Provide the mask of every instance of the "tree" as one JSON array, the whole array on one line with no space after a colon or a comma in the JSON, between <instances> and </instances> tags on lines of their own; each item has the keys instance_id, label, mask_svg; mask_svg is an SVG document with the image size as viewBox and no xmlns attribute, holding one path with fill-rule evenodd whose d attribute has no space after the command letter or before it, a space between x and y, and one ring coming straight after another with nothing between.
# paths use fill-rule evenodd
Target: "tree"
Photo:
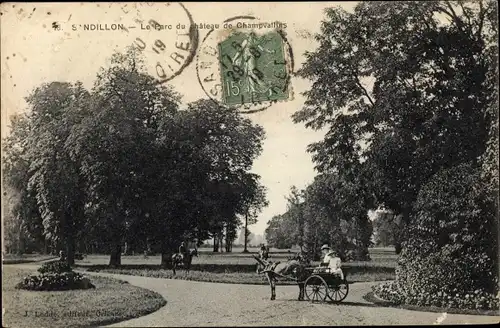
<instances>
[{"instance_id":1,"label":"tree","mask_svg":"<svg viewBox=\"0 0 500 328\"><path fill-rule=\"evenodd\" d=\"M44 240L44 230L41 215L38 210L36 198L34 193L28 190L28 184L30 176L29 168L30 160L29 155L30 153L26 146L26 143L30 134L30 123L29 118L25 115L16 115L11 117L11 133L4 141L3 166L4 170L3 181L3 200L2 205L4 229L4 240L6 244L7 251L20 254L26 251L26 238L35 241Z\"/></svg>"},{"instance_id":2,"label":"tree","mask_svg":"<svg viewBox=\"0 0 500 328\"><path fill-rule=\"evenodd\" d=\"M426 291L418 302L429 302L430 289L425 288L425 277L452 267L458 270L438 279L445 289L454 287L460 280L466 289L472 288L469 282L470 274L448 262L469 263L469 269L475 266L487 268L480 257L472 260L461 257L462 252L454 252L453 242L448 248L436 248L436 238L431 234L423 234L418 242L411 241L413 231L421 221L416 213L424 213L429 223L444 215L450 218L463 216L476 217L467 213L487 213L488 203L493 202L492 194L479 196L469 193L471 186L476 184L477 167L482 164L485 171L492 170L491 154L495 154L494 139L494 114L492 108L497 90L492 77L498 75L496 63L497 46L493 39L497 39L496 1L434 1L430 2L361 2L351 14L339 9L329 9L317 39L320 45L316 52L308 53L306 62L299 74L313 81L312 89L306 93L307 100L303 109L294 114L294 120L313 128L326 127L328 131L324 140L311 146L313 157L320 171L345 172L361 163L368 178L363 194L372 194L375 198L374 207L384 206L402 218L403 231L400 264L397 274L403 281L417 280L414 290ZM451 189L462 190L465 194L445 193L435 202L425 196L437 181ZM486 234L475 229L473 233L478 242L485 242ZM456 202L469 196L476 203L459 206ZM424 264L411 260L419 254L424 257L430 254ZM456 238L470 238L467 232L458 229ZM449 252L450 256L446 261L438 261L443 252ZM408 292L406 283L398 286L399 293ZM474 254L481 254L481 246L474 244ZM426 201L433 203L433 207L421 210ZM482 276L491 287L492 276Z\"/></svg>"},{"instance_id":3,"label":"tree","mask_svg":"<svg viewBox=\"0 0 500 328\"><path fill-rule=\"evenodd\" d=\"M238 223L237 214L243 214L245 201L250 196L249 189L249 181L258 177L248 173L254 160L261 150L261 143L264 136L262 128L253 124L234 110L207 101L201 100L188 105L188 110L175 113L170 121L159 138L163 150L157 153L164 157L153 162L162 164L162 171L154 176L156 182L151 181L156 187L148 199L155 199L150 203L156 208L154 213L162 214L161 218L149 220L146 225L149 234L154 237L162 252L162 264L167 266L171 255L187 232L197 229L197 238L201 240L211 235L221 242L226 229L226 236L234 238Z\"/></svg>"},{"instance_id":4,"label":"tree","mask_svg":"<svg viewBox=\"0 0 500 328\"><path fill-rule=\"evenodd\" d=\"M392 212L388 211L380 210L375 211L375 217L373 221L375 245L385 247L394 245L395 241L394 235L395 223L394 224L395 217Z\"/></svg>"},{"instance_id":5,"label":"tree","mask_svg":"<svg viewBox=\"0 0 500 328\"><path fill-rule=\"evenodd\" d=\"M162 266L168 265L172 254L182 240L202 240L214 233L232 240L240 223L238 217L244 214L255 216L263 201L257 175L249 173L254 160L262 152L263 129L242 116L235 110L203 100L191 103L186 111L178 111L180 96L168 86L158 85L153 77L143 73L144 66L140 55L132 47L124 54L115 54L111 60L111 67L99 71L92 93L86 91L80 83L72 84L54 82L37 88L27 99L32 113L15 121L12 135L7 139L6 166L9 184L20 194L18 205L13 211L25 224L12 230L21 231L23 227L43 227L43 233L54 242L66 244L68 262L72 263L75 246L104 249L110 252L110 265L120 265L122 245L136 239L162 254Z\"/></svg>"},{"instance_id":6,"label":"tree","mask_svg":"<svg viewBox=\"0 0 500 328\"><path fill-rule=\"evenodd\" d=\"M244 253L248 252L247 245L250 239L249 238L250 233L248 227L248 225L256 224L258 215L263 207L268 206L268 202L266 199L266 189L261 185L255 185L255 182L259 182L254 180L249 180L254 183L246 185L249 189L247 195L243 208L245 220L244 227L245 232L244 237Z\"/></svg>"},{"instance_id":7,"label":"tree","mask_svg":"<svg viewBox=\"0 0 500 328\"><path fill-rule=\"evenodd\" d=\"M296 238L296 242L299 246L302 252L304 245L304 216L303 212L304 204L304 191L300 190L295 186L291 186L289 197L286 197L287 203L287 214L292 221L296 222L296 226L297 230L295 235L297 239Z\"/></svg>"},{"instance_id":8,"label":"tree","mask_svg":"<svg viewBox=\"0 0 500 328\"><path fill-rule=\"evenodd\" d=\"M305 194L305 238L308 251L313 258L318 258L321 244L327 243L338 252L342 260L369 260L368 250L372 233L372 227L367 214L372 202L371 196L364 191L365 179L362 174L348 174L349 170L341 173L320 174L316 177L312 184L307 187Z\"/></svg>"},{"instance_id":9,"label":"tree","mask_svg":"<svg viewBox=\"0 0 500 328\"><path fill-rule=\"evenodd\" d=\"M300 72L301 76L313 80L313 88L306 93L307 100L303 109L294 114L294 120L316 129L324 127L329 129L323 141L311 145L310 150L320 170L343 170L361 161L366 161L372 177L372 187L366 189L374 191L380 204L403 216L403 223L408 223L412 206L422 185L442 167L449 167L466 160L475 158L484 152L489 122L485 118L483 104L490 102L488 91L483 87L489 59L483 39L492 25L487 18L492 9L492 2L481 2L480 8L470 8L461 16L455 13L451 2L417 2L377 3L362 2L351 15L340 9L329 9L318 39L320 45L317 51L306 54L307 60ZM434 17L438 12L450 20L450 24L442 24ZM372 89L366 84L374 80ZM469 7L462 1L459 6Z\"/></svg>"},{"instance_id":10,"label":"tree","mask_svg":"<svg viewBox=\"0 0 500 328\"><path fill-rule=\"evenodd\" d=\"M288 249L292 247L297 244L297 240L295 237L298 230L296 221L294 221L287 213L283 213L285 214L273 216L268 222L265 231L265 238L268 244L276 248L281 249Z\"/></svg>"},{"instance_id":11,"label":"tree","mask_svg":"<svg viewBox=\"0 0 500 328\"><path fill-rule=\"evenodd\" d=\"M143 73L144 69L142 59L134 49L130 49L124 54L115 54L111 60L111 67L100 71L92 91L93 102L90 107L91 113L82 124L75 129L70 142L73 149L72 157L82 162L82 171L87 183L87 215L93 219L89 229L96 239L109 246L110 258L110 265L121 265L121 247L133 230L133 236L143 238L146 234L145 229L138 228L146 224L156 212L152 201L163 193L152 195L158 185L158 176L163 176L168 167L157 165L162 161L159 157L161 149L156 141L161 137L161 130L177 110L179 97L170 87L157 84L153 77Z\"/></svg>"},{"instance_id":12,"label":"tree","mask_svg":"<svg viewBox=\"0 0 500 328\"><path fill-rule=\"evenodd\" d=\"M54 82L39 86L26 98L30 111L23 115L14 118L11 135L7 139L5 168L8 183L19 196L19 201L14 209L14 215L22 220L21 229L32 236L40 236L43 230L43 236L56 244L64 245L68 264L73 265L75 244L85 222L83 198L84 187L79 171L79 163L72 160L69 155L70 151L66 145L66 141L71 134L72 130L84 117L90 94L78 83L74 84Z\"/></svg>"}]
</instances>

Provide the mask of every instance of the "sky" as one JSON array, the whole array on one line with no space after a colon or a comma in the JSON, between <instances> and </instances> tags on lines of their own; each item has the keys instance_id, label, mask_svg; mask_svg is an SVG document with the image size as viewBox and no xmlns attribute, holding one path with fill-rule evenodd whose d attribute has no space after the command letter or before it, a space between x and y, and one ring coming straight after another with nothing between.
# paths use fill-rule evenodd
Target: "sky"
<instances>
[{"instance_id":1,"label":"sky","mask_svg":"<svg viewBox=\"0 0 500 328\"><path fill-rule=\"evenodd\" d=\"M45 82L58 81L75 82L81 80L86 88L91 88L98 69L106 65L114 52L122 51L138 37L152 44L160 35L166 47L174 45L179 38L176 31L152 31L142 29L138 23L145 25L152 18L162 25L176 25L187 21L185 13L177 4L155 3L71 3L67 4L15 3L2 3L0 20L1 48L1 134L3 139L8 133L9 116L27 110L24 98L36 87ZM262 211L256 224L249 228L256 234L263 234L269 218L286 211L286 198L292 185L303 188L312 181L316 173L310 155L305 151L308 145L323 138L324 132L306 129L303 124L294 124L290 116L302 107L305 98L300 94L311 87L310 82L294 77L291 82L293 97L287 101L275 104L264 111L246 115L255 123L264 127L266 135L261 156L255 161L252 171L260 175L262 184L267 188L269 206ZM303 64L305 51L314 51L317 45L311 36L319 31L324 8L339 6L349 11L354 8L356 2L260 3L189 3L184 4L196 24L219 24L231 17L247 15L258 17L262 23L278 21L287 23L286 34L294 54L295 71ZM196 60L191 63L177 76L168 82L177 91L182 94L184 103L207 97L197 80ZM87 24L119 24L139 26L127 31L85 31L81 26ZM156 55L149 51L146 64L154 71ZM200 43L209 31L201 28L199 34Z\"/></svg>"}]
</instances>

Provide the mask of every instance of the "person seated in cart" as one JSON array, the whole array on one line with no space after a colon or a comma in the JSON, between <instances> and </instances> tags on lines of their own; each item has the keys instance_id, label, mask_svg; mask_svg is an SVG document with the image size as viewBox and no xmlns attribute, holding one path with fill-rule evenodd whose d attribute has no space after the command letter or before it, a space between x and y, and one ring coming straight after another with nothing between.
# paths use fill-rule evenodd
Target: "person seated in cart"
<instances>
[{"instance_id":1,"label":"person seated in cart","mask_svg":"<svg viewBox=\"0 0 500 328\"><path fill-rule=\"evenodd\" d=\"M319 267L314 270L318 273L321 272L326 272L339 275L342 280L344 279L344 275L341 266L341 261L334 250L333 250L326 244L321 247L322 256L323 254L323 259Z\"/></svg>"}]
</instances>

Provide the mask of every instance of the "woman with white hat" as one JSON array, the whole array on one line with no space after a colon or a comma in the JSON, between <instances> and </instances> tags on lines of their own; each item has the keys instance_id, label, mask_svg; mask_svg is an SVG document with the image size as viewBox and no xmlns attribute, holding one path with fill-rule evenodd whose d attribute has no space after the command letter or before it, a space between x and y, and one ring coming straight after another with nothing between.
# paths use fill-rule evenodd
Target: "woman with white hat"
<instances>
[{"instance_id":1,"label":"woman with white hat","mask_svg":"<svg viewBox=\"0 0 500 328\"><path fill-rule=\"evenodd\" d=\"M342 273L341 266L341 261L339 257L337 256L336 252L331 249L327 244L326 244L321 247L321 251L323 255L323 259L320 265L320 267L327 267L326 271L328 271L331 273L335 274L339 274L341 279L343 280L344 278L343 271Z\"/></svg>"}]
</instances>

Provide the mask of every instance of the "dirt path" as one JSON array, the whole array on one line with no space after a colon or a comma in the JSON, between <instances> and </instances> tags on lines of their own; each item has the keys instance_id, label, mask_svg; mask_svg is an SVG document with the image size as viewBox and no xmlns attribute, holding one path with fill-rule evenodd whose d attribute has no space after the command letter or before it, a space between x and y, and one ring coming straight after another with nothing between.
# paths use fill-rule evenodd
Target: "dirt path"
<instances>
[{"instance_id":1,"label":"dirt path","mask_svg":"<svg viewBox=\"0 0 500 328\"><path fill-rule=\"evenodd\" d=\"M296 301L298 294L298 286L277 286L277 299L270 302L270 288L266 286L227 284L199 282L109 274L101 274L128 281L132 284L159 292L167 301L167 305L152 314L113 325L117 327L148 326L230 326L309 325L381 325L422 324L495 323L500 322L500 316L482 316L433 313L381 307L376 306L364 300L363 296L370 291L372 283L358 283L350 285L349 296L340 304L313 304L306 301L302 302Z\"/></svg>"},{"instance_id":2,"label":"dirt path","mask_svg":"<svg viewBox=\"0 0 500 328\"><path fill-rule=\"evenodd\" d=\"M276 286L276 301L270 301L270 287L266 286L213 283L112 274L84 272L85 274L100 275L124 280L136 286L149 289L159 293L167 300L167 305L152 314L111 325L113 327L195 326L264 326L287 325L381 325L454 324L500 323L500 316L457 315L453 314L422 312L376 306L364 300L363 296L371 291L371 286L375 283L358 283L350 285L349 296L340 304L323 304L297 301L298 286ZM35 268L39 266L35 264L17 264L21 266Z\"/></svg>"}]
</instances>

